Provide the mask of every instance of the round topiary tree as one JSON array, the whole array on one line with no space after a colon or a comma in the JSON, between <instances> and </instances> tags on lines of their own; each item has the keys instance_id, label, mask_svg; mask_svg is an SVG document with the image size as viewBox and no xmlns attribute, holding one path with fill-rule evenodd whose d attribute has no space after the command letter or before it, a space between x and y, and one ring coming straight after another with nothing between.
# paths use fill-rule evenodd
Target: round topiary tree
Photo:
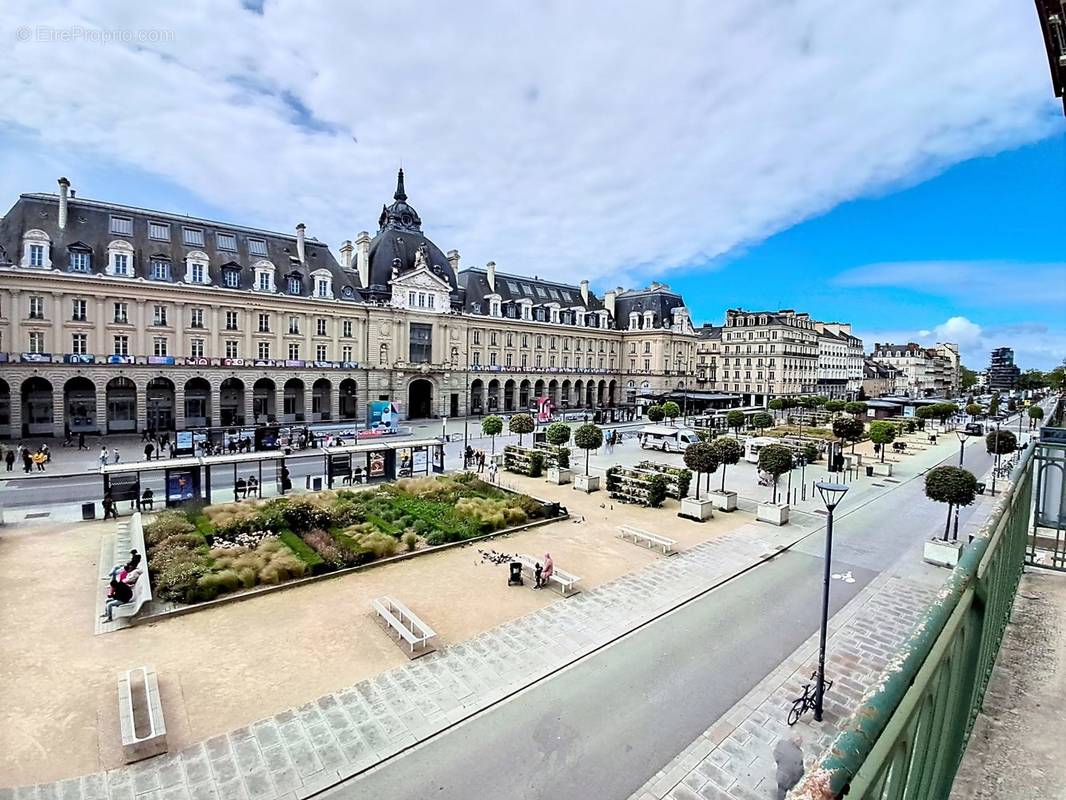
<instances>
[{"instance_id":1,"label":"round topiary tree","mask_svg":"<svg viewBox=\"0 0 1066 800\"><path fill-rule=\"evenodd\" d=\"M677 403L673 401L668 401L662 404L661 409L665 418L669 420L672 425L677 417L681 415L681 409Z\"/></svg>"},{"instance_id":2,"label":"round topiary tree","mask_svg":"<svg viewBox=\"0 0 1066 800\"><path fill-rule=\"evenodd\" d=\"M759 451L758 466L760 470L772 476L773 480L773 502L777 504L778 480L781 475L791 470L793 466L793 455L791 449L783 445L774 444L765 446Z\"/></svg>"},{"instance_id":3,"label":"round topiary tree","mask_svg":"<svg viewBox=\"0 0 1066 800\"><path fill-rule=\"evenodd\" d=\"M844 411L847 413L857 417L865 415L867 410L867 404L860 401L850 401L845 404Z\"/></svg>"},{"instance_id":4,"label":"round topiary tree","mask_svg":"<svg viewBox=\"0 0 1066 800\"><path fill-rule=\"evenodd\" d=\"M702 474L708 474L708 485L710 480L709 476L717 470L719 464L714 445L709 443L701 442L690 445L684 452L684 462L687 468L696 474L696 485L695 498L700 500L700 480Z\"/></svg>"},{"instance_id":5,"label":"round topiary tree","mask_svg":"<svg viewBox=\"0 0 1066 800\"><path fill-rule=\"evenodd\" d=\"M490 415L482 419L481 425L483 434L487 435L491 437L491 451L494 455L495 449L495 437L503 431L503 419L497 415Z\"/></svg>"},{"instance_id":6,"label":"round topiary tree","mask_svg":"<svg viewBox=\"0 0 1066 800\"><path fill-rule=\"evenodd\" d=\"M843 417L833 421L832 426L833 434L844 442L850 442L852 445L852 452L854 452L854 444L862 438L865 428L862 421L855 417Z\"/></svg>"},{"instance_id":7,"label":"round topiary tree","mask_svg":"<svg viewBox=\"0 0 1066 800\"><path fill-rule=\"evenodd\" d=\"M512 434L518 433L519 437L519 446L522 446L523 435L532 432L535 428L535 424L531 415L523 413L512 416L509 421L509 429Z\"/></svg>"},{"instance_id":8,"label":"round topiary tree","mask_svg":"<svg viewBox=\"0 0 1066 800\"><path fill-rule=\"evenodd\" d=\"M982 412L982 407L975 403L971 402L966 405L965 410L968 415L972 418L974 418Z\"/></svg>"},{"instance_id":9,"label":"round topiary tree","mask_svg":"<svg viewBox=\"0 0 1066 800\"><path fill-rule=\"evenodd\" d=\"M743 455L743 447L734 439L730 439L726 437L716 439L710 443L714 450L715 455L718 462L722 467L722 479L720 491L725 493L725 478L727 465L736 465Z\"/></svg>"},{"instance_id":10,"label":"round topiary tree","mask_svg":"<svg viewBox=\"0 0 1066 800\"><path fill-rule=\"evenodd\" d=\"M569 449L565 446L570 440L572 432L570 426L562 422L556 422L549 425L545 433L546 439L549 443L557 448L556 463L559 469L565 469L569 468Z\"/></svg>"},{"instance_id":11,"label":"round topiary tree","mask_svg":"<svg viewBox=\"0 0 1066 800\"><path fill-rule=\"evenodd\" d=\"M784 398L775 398L769 401L768 406L769 409L775 412L775 416L780 411L786 410L787 406L785 402Z\"/></svg>"},{"instance_id":12,"label":"round topiary tree","mask_svg":"<svg viewBox=\"0 0 1066 800\"><path fill-rule=\"evenodd\" d=\"M818 446L812 443L809 443L803 446L803 458L807 464L813 464L819 459L821 452L818 447Z\"/></svg>"},{"instance_id":13,"label":"round topiary tree","mask_svg":"<svg viewBox=\"0 0 1066 800\"><path fill-rule=\"evenodd\" d=\"M751 419L751 424L761 433L765 431L765 429L774 427L774 418L768 413L764 412L760 412L753 415Z\"/></svg>"},{"instance_id":14,"label":"round topiary tree","mask_svg":"<svg viewBox=\"0 0 1066 800\"><path fill-rule=\"evenodd\" d=\"M898 430L895 424L882 420L871 422L869 429L869 438L876 444L880 446L880 461L884 462L885 453L888 444L891 444L895 440Z\"/></svg>"},{"instance_id":15,"label":"round topiary tree","mask_svg":"<svg viewBox=\"0 0 1066 800\"><path fill-rule=\"evenodd\" d=\"M986 436L986 449L989 454L998 455L1002 455L1011 453L1018 449L1018 443L1014 434L1010 431L1001 429L997 431L995 429Z\"/></svg>"},{"instance_id":16,"label":"round topiary tree","mask_svg":"<svg viewBox=\"0 0 1066 800\"><path fill-rule=\"evenodd\" d=\"M1044 418L1044 411L1042 407L1038 405L1033 405L1028 410L1028 416L1030 421L1029 425L1030 429L1035 428L1040 420Z\"/></svg>"},{"instance_id":17,"label":"round topiary tree","mask_svg":"<svg viewBox=\"0 0 1066 800\"><path fill-rule=\"evenodd\" d=\"M727 413L726 418L726 422L728 427L734 430L736 437L739 438L739 431L744 426L746 419L744 412L737 410L732 410Z\"/></svg>"},{"instance_id":18,"label":"round topiary tree","mask_svg":"<svg viewBox=\"0 0 1066 800\"><path fill-rule=\"evenodd\" d=\"M977 492L977 482L975 476L967 470L953 466L940 466L932 469L927 473L925 483L925 493L928 498L937 502L948 503L948 511L943 540L947 541L950 528L953 506L967 506L973 503Z\"/></svg>"},{"instance_id":19,"label":"round topiary tree","mask_svg":"<svg viewBox=\"0 0 1066 800\"><path fill-rule=\"evenodd\" d=\"M653 423L661 422L666 417L662 407L658 405L652 405L647 408L646 414L649 421Z\"/></svg>"},{"instance_id":20,"label":"round topiary tree","mask_svg":"<svg viewBox=\"0 0 1066 800\"><path fill-rule=\"evenodd\" d=\"M992 395L989 407L989 415L994 416L998 415L1000 407L1000 394L997 392Z\"/></svg>"},{"instance_id":21,"label":"round topiary tree","mask_svg":"<svg viewBox=\"0 0 1066 800\"><path fill-rule=\"evenodd\" d=\"M578 427L574 433L574 442L577 448L585 450L586 454L586 466L585 475L589 476L589 465L590 451L597 449L603 444L603 432L599 427L591 423L587 423Z\"/></svg>"},{"instance_id":22,"label":"round topiary tree","mask_svg":"<svg viewBox=\"0 0 1066 800\"><path fill-rule=\"evenodd\" d=\"M834 399L826 402L824 406L825 410L835 415L839 413L845 409L846 404L843 400Z\"/></svg>"}]
</instances>

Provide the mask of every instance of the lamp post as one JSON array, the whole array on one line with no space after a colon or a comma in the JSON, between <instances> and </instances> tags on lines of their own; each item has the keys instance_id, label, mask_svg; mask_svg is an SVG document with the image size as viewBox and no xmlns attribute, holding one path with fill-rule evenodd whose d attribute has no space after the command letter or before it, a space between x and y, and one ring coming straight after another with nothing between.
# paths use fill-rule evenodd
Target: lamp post
<instances>
[{"instance_id":1,"label":"lamp post","mask_svg":"<svg viewBox=\"0 0 1066 800\"><path fill-rule=\"evenodd\" d=\"M996 492L996 482L999 463L999 441L1000 423L998 420L996 424L996 429L994 463L991 492L991 496L995 496Z\"/></svg>"},{"instance_id":2,"label":"lamp post","mask_svg":"<svg viewBox=\"0 0 1066 800\"><path fill-rule=\"evenodd\" d=\"M963 431L956 430L955 432L960 444L959 459L959 467L963 467L964 459L964 450L965 442L968 437L968 435Z\"/></svg>"},{"instance_id":3,"label":"lamp post","mask_svg":"<svg viewBox=\"0 0 1066 800\"><path fill-rule=\"evenodd\" d=\"M828 513L826 525L826 541L824 561L823 591L819 647L819 656L815 696L814 719L820 722L823 717L823 701L825 686L825 662L830 590L833 525L834 510L848 490L846 485L824 482L818 482L816 486L822 498Z\"/></svg>"}]
</instances>

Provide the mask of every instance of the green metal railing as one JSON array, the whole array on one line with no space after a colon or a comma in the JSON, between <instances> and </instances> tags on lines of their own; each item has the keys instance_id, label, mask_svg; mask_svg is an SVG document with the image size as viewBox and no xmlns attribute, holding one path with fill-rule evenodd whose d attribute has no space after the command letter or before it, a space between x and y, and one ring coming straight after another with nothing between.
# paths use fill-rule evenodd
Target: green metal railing
<instances>
[{"instance_id":1,"label":"green metal railing","mask_svg":"<svg viewBox=\"0 0 1066 800\"><path fill-rule=\"evenodd\" d=\"M967 548L924 618L828 750L788 796L792 800L826 800L845 797L857 800L939 800L948 796L988 682L1010 614L1025 558L1032 503L1034 443L1027 448L1013 474L1011 489L999 498L997 508Z\"/></svg>"}]
</instances>

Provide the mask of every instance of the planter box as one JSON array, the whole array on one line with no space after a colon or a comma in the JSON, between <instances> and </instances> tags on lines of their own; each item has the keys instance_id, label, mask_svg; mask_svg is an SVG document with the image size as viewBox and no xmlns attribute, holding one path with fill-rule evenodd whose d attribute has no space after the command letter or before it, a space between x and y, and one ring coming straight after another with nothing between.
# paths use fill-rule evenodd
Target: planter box
<instances>
[{"instance_id":1,"label":"planter box","mask_svg":"<svg viewBox=\"0 0 1066 800\"><path fill-rule=\"evenodd\" d=\"M924 542L924 562L953 569L958 563L963 546L961 542L944 541L938 537Z\"/></svg>"},{"instance_id":2,"label":"planter box","mask_svg":"<svg viewBox=\"0 0 1066 800\"><path fill-rule=\"evenodd\" d=\"M600 477L595 475L576 475L573 479L573 489L587 493L591 493L599 490L600 486Z\"/></svg>"},{"instance_id":3,"label":"planter box","mask_svg":"<svg viewBox=\"0 0 1066 800\"><path fill-rule=\"evenodd\" d=\"M737 506L737 493L732 491L725 491L717 490L710 492L712 503L716 509L727 513L736 510Z\"/></svg>"},{"instance_id":4,"label":"planter box","mask_svg":"<svg viewBox=\"0 0 1066 800\"><path fill-rule=\"evenodd\" d=\"M547 473L547 482L558 485L570 484L573 478L573 474L571 470L567 468L548 468Z\"/></svg>"},{"instance_id":5,"label":"planter box","mask_svg":"<svg viewBox=\"0 0 1066 800\"><path fill-rule=\"evenodd\" d=\"M891 477L893 473L892 466L894 465L890 462L883 463L879 462L874 462L876 463L867 464L867 466L872 468L874 475L884 477Z\"/></svg>"},{"instance_id":6,"label":"planter box","mask_svg":"<svg viewBox=\"0 0 1066 800\"><path fill-rule=\"evenodd\" d=\"M789 517L789 506L786 504L764 503L760 503L757 508L757 514L756 519L780 526L788 523Z\"/></svg>"},{"instance_id":7,"label":"planter box","mask_svg":"<svg viewBox=\"0 0 1066 800\"><path fill-rule=\"evenodd\" d=\"M700 522L712 518L713 514L714 501L710 499L699 499L686 497L681 499L680 503L681 509L678 516Z\"/></svg>"}]
</instances>

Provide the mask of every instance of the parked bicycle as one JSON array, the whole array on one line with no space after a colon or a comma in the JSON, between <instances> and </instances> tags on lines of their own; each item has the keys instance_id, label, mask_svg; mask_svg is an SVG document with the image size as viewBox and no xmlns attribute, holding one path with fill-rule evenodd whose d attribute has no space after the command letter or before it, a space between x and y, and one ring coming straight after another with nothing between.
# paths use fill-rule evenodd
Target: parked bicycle
<instances>
[{"instance_id":1,"label":"parked bicycle","mask_svg":"<svg viewBox=\"0 0 1066 800\"><path fill-rule=\"evenodd\" d=\"M816 694L816 690L812 689L816 684L817 672L813 672L811 676L811 682L804 685L803 690L803 695L799 698L795 700L789 712L787 721L789 726L796 724L804 713L815 708ZM832 680L825 680L824 692L828 692L832 686Z\"/></svg>"}]
</instances>

